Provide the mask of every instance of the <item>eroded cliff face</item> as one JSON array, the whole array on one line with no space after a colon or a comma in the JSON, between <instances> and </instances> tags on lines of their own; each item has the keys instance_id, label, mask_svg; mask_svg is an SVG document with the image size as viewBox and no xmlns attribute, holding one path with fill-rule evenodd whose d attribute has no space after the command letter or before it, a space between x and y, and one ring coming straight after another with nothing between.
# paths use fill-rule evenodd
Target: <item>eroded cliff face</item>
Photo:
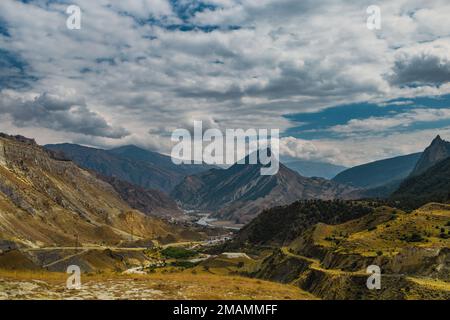
<instances>
[{"instance_id":1,"label":"eroded cliff face","mask_svg":"<svg viewBox=\"0 0 450 320\"><path fill-rule=\"evenodd\" d=\"M4 144L2 140L0 140L0 165L5 166L7 165L5 153Z\"/></svg>"},{"instance_id":2,"label":"eroded cliff face","mask_svg":"<svg viewBox=\"0 0 450 320\"><path fill-rule=\"evenodd\" d=\"M60 156L39 146L32 140L21 137L0 135L0 239L10 240L26 246L65 245L73 245L77 241L90 244L117 243L124 239L130 239L131 231L136 237L149 238L171 234L173 228L159 220L148 217L137 211L132 209L121 199L112 186Z\"/></svg>"}]
</instances>

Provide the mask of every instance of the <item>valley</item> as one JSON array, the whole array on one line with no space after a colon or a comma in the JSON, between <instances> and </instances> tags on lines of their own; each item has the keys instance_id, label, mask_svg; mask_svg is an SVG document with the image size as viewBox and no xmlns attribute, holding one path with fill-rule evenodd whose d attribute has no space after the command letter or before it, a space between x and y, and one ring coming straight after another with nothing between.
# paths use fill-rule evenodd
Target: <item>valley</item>
<instances>
[{"instance_id":1,"label":"valley","mask_svg":"<svg viewBox=\"0 0 450 320\"><path fill-rule=\"evenodd\" d=\"M226 169L214 168L192 174L188 168L179 184L168 191L163 184L156 189L148 189L149 182L140 179L140 186L118 178L108 166L102 172L80 167L61 151L44 148L26 137L0 135L0 298L13 299L343 299L450 299L450 206L448 202L448 161L445 155L447 143L437 138L418 158L424 171L419 174L406 176L392 196L384 199L363 199L365 189L320 178L305 178L281 164L278 175L266 177L259 176L260 165L236 165ZM74 265L80 267L82 287L79 291L66 288L67 268ZM149 160L156 156L134 148L119 149L132 151L135 170L146 170ZM374 265L381 269L381 290L370 290L366 285L368 277L367 268ZM384 162L403 175L413 169L408 161L406 169L396 160ZM380 170L380 163L368 165L369 170ZM354 174L349 170L340 174L351 179ZM103 155L110 152L88 150ZM124 155L114 161L126 161ZM168 159L155 157L163 162Z\"/></svg>"},{"instance_id":2,"label":"valley","mask_svg":"<svg viewBox=\"0 0 450 320\"><path fill-rule=\"evenodd\" d=\"M450 0L415 1L187 0L0 0L0 300L184 300L134 303L130 309L117 302L98 308L103 319L107 311L126 319L133 312L159 319L287 319L308 314L337 317L341 307L344 317L387 314L384 305L355 310L353 300L450 300ZM67 311L94 317L77 306L60 313L42 303L30 303L44 309L33 314L60 317ZM21 308L14 302L10 304L14 317L32 308ZM403 311L416 311L410 306L397 308ZM221 300L212 303L188 300ZM433 305L427 313L440 312ZM297 300L323 300L303 303Z\"/></svg>"}]
</instances>

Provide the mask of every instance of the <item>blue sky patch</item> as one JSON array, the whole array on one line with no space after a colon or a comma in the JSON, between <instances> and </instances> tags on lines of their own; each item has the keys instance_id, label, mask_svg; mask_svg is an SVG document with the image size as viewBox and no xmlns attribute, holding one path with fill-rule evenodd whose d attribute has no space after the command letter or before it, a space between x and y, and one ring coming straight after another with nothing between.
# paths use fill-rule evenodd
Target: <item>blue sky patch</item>
<instances>
[{"instance_id":1,"label":"blue sky patch","mask_svg":"<svg viewBox=\"0 0 450 320\"><path fill-rule=\"evenodd\" d=\"M339 138L341 135L335 132L331 132L329 129L334 126L347 124L351 120L356 119L361 120L373 117L386 117L398 115L416 109L446 109L450 108L450 94L436 97L421 97L409 99L400 99L392 100L382 104L362 103L335 106L315 113L302 113L287 115L284 117L299 124L285 131L284 136L292 136L297 138L310 139ZM401 127L395 130L400 131L406 131L440 128L450 125L450 120L445 120L426 122L418 122L406 127Z\"/></svg>"}]
</instances>

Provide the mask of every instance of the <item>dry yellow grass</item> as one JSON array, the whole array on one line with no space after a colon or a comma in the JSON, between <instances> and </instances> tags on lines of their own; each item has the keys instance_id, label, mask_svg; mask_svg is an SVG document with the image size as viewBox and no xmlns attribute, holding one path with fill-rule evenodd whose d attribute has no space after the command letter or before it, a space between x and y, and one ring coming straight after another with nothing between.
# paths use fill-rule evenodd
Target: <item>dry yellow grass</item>
<instances>
[{"instance_id":1,"label":"dry yellow grass","mask_svg":"<svg viewBox=\"0 0 450 320\"><path fill-rule=\"evenodd\" d=\"M206 299L223 300L273 300L304 300L315 299L311 294L304 292L292 285L286 285L265 281L234 276L223 276L207 274L194 274L189 272L160 274L138 275L125 275L110 273L87 275L82 275L82 290L65 290L65 282L68 275L60 273L0 271L0 297L7 299L154 299L177 299L202 300Z\"/></svg>"},{"instance_id":2,"label":"dry yellow grass","mask_svg":"<svg viewBox=\"0 0 450 320\"><path fill-rule=\"evenodd\" d=\"M429 289L443 291L449 291L450 293L450 283L448 282L443 281L435 279L423 278L407 277L407 279L419 285Z\"/></svg>"}]
</instances>

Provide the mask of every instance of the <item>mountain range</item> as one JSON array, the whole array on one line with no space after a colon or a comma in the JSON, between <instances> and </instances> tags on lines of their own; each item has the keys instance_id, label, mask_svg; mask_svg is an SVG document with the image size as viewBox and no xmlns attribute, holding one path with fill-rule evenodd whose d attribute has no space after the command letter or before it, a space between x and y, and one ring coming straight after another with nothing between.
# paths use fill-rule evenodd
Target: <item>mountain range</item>
<instances>
[{"instance_id":1,"label":"mountain range","mask_svg":"<svg viewBox=\"0 0 450 320\"><path fill-rule=\"evenodd\" d=\"M342 172L335 177L333 181L357 187L364 190L358 190L354 197L359 198L388 198L399 189L403 182L407 181L412 177L422 175L429 169L443 160L450 157L450 142L445 141L438 135L432 142L423 152L372 162L351 168Z\"/></svg>"},{"instance_id":2,"label":"mountain range","mask_svg":"<svg viewBox=\"0 0 450 320\"><path fill-rule=\"evenodd\" d=\"M185 208L197 210L214 212L213 217L221 220L234 221L239 224L246 223L255 217L264 209L277 205L289 204L299 199L310 199L317 198L322 199L345 198L347 194L355 190L351 187L321 178L307 178L281 164L278 173L272 176L264 176L260 175L261 164L236 164L227 169L213 169L199 174L186 177L170 194L181 203ZM246 163L250 163L247 156Z\"/></svg>"},{"instance_id":3,"label":"mountain range","mask_svg":"<svg viewBox=\"0 0 450 320\"><path fill-rule=\"evenodd\" d=\"M365 190L321 178L307 178L281 164L278 173L272 176L261 176L262 165L234 165L227 169L214 168L184 177L171 193L178 203L162 191L142 187L111 175L107 176L93 170L81 168L59 149L45 149L26 137L0 134L0 269L13 270L65 271L70 264L81 266L85 272L108 271L111 276L123 271L155 272L155 268L161 268L160 274L178 272L184 278L188 274L199 276L206 274L244 276L289 284L317 297L328 299L391 299L430 298L449 299L448 282L450 278L449 260L450 216L449 196L450 184L450 159L443 151L448 143L437 137L421 156L420 168L429 167L419 174L409 173L388 201L368 200L346 200ZM178 208L179 203L186 209L212 211L211 217L245 225L228 241L212 248L209 241L203 241L208 235L223 240L231 237L228 231L195 226L187 223L172 223L154 216L172 217L185 214ZM366 290L367 267L371 265L381 266L384 274L382 291ZM116 155L114 151L106 152L121 160L126 159L145 169L150 160L136 152L128 158L123 148ZM196 255L195 246L214 254L190 263L175 257ZM104 163L107 173L118 167L107 168L113 161ZM167 267L161 257L173 259ZM155 168L166 164L152 163Z\"/></svg>"},{"instance_id":4,"label":"mountain range","mask_svg":"<svg viewBox=\"0 0 450 320\"><path fill-rule=\"evenodd\" d=\"M405 179L420 173L450 155L450 144L438 136L424 152L377 161L345 170L337 174L331 181L323 178L302 176L298 171L307 172L309 176L314 170L321 175L327 170L339 172L343 167L299 161L290 161L286 166L281 164L279 172L274 176L260 176L260 165L244 165L236 164L226 170L204 165L174 165L169 157L133 146L126 146L108 150L97 149L71 144L49 145L45 148L58 152L59 157L71 159L82 167L91 170L114 187L116 192L132 207L143 212L163 216L178 216L182 213L177 204L185 209L212 212L212 217L240 224L248 223L263 210L278 205L285 205L300 199L334 199L387 198L397 190Z\"/></svg>"},{"instance_id":5,"label":"mountain range","mask_svg":"<svg viewBox=\"0 0 450 320\"><path fill-rule=\"evenodd\" d=\"M145 189L154 189L168 193L187 175L194 174L212 168L212 166L204 165L177 165L172 162L171 157L137 147L132 145L120 147L109 150L98 149L74 144L60 144L46 145L45 147L50 150L61 152L67 157L83 168L92 170L104 176L110 177L114 177L141 187Z\"/></svg>"},{"instance_id":6,"label":"mountain range","mask_svg":"<svg viewBox=\"0 0 450 320\"><path fill-rule=\"evenodd\" d=\"M407 155L377 161L357 166L346 170L340 173L335 177L332 180L336 182L351 185L358 188L371 189L381 187L393 183L399 184L402 180L409 176L415 167L417 162L423 153L415 153Z\"/></svg>"}]
</instances>

